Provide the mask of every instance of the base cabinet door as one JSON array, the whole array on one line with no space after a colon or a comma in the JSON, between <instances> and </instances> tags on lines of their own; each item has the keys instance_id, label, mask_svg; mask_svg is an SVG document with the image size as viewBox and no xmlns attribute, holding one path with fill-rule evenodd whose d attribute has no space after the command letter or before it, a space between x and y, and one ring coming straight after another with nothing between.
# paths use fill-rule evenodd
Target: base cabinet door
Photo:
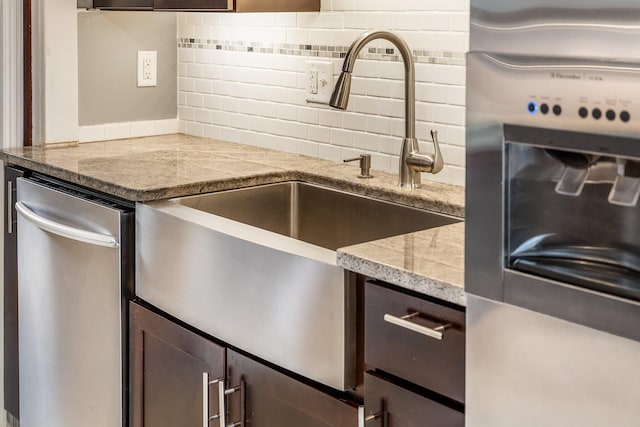
<instances>
[{"instance_id":1,"label":"base cabinet door","mask_svg":"<svg viewBox=\"0 0 640 427\"><path fill-rule=\"evenodd\" d=\"M227 389L235 391L226 396L228 409L227 424L250 427L357 427L357 408L321 391L296 380L231 350L227 351Z\"/></svg>"},{"instance_id":2,"label":"base cabinet door","mask_svg":"<svg viewBox=\"0 0 640 427\"><path fill-rule=\"evenodd\" d=\"M218 389L215 384L209 384L224 376L225 356L224 348L134 303L130 303L130 418L132 427L201 427L205 425L218 427L219 419L215 416L219 413L218 400Z\"/></svg>"},{"instance_id":3,"label":"base cabinet door","mask_svg":"<svg viewBox=\"0 0 640 427\"><path fill-rule=\"evenodd\" d=\"M415 390L410 390L369 372L367 372L364 379L365 399L365 419L369 419L365 423L366 427L464 427L464 417L463 413L442 403L435 401Z\"/></svg>"}]
</instances>

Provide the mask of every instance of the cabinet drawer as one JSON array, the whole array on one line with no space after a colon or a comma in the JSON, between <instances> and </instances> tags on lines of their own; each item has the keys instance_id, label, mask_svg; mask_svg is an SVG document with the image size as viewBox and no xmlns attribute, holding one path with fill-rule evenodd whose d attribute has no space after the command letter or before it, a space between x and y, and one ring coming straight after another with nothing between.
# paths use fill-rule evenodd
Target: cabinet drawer
<instances>
[{"instance_id":1,"label":"cabinet drawer","mask_svg":"<svg viewBox=\"0 0 640 427\"><path fill-rule=\"evenodd\" d=\"M365 417L370 417L375 414L380 414L380 418L370 420L365 423L366 427L464 427L464 414L457 410L432 400L421 394L408 390L393 383L370 373L365 373L364 383L365 391ZM385 418L387 422L383 423Z\"/></svg>"},{"instance_id":2,"label":"cabinet drawer","mask_svg":"<svg viewBox=\"0 0 640 427\"><path fill-rule=\"evenodd\" d=\"M465 309L456 309L419 298L380 285L368 280L365 289L365 362L368 367L381 370L451 398L464 403L465 327ZM447 325L442 332L442 340L424 334L441 325ZM402 319L401 318L416 313L413 317Z\"/></svg>"}]
</instances>

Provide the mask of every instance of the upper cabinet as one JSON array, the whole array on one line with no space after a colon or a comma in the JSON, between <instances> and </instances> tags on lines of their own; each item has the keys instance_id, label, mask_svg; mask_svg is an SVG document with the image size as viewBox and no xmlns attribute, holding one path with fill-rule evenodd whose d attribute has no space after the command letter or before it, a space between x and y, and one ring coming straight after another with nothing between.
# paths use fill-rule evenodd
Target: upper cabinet
<instances>
[{"instance_id":1,"label":"upper cabinet","mask_svg":"<svg viewBox=\"0 0 640 427\"><path fill-rule=\"evenodd\" d=\"M78 6L83 8L90 7L107 10L163 10L186 11L225 12L293 12L320 11L320 0L92 0L78 0Z\"/></svg>"}]
</instances>

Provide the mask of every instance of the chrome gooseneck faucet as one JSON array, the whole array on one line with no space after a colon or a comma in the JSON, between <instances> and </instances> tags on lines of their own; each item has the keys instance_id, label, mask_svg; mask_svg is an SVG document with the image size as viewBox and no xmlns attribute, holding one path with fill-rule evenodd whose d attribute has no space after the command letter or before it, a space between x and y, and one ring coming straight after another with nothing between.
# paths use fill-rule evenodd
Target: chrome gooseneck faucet
<instances>
[{"instance_id":1,"label":"chrome gooseneck faucet","mask_svg":"<svg viewBox=\"0 0 640 427\"><path fill-rule=\"evenodd\" d=\"M415 67L413 57L409 47L401 37L394 33L386 31L371 31L363 34L353 42L346 55L343 66L342 72L336 84L330 102L330 106L343 110L347 108L351 86L351 78L354 66L359 53L366 44L375 39L384 39L392 43L398 48L403 59L405 71L405 135L400 156L399 173L399 187L415 188L421 186L421 179L420 172L437 173L441 171L444 166L440 150L436 130L431 131L434 147L434 154L424 154L419 152L418 142L415 136Z\"/></svg>"}]
</instances>

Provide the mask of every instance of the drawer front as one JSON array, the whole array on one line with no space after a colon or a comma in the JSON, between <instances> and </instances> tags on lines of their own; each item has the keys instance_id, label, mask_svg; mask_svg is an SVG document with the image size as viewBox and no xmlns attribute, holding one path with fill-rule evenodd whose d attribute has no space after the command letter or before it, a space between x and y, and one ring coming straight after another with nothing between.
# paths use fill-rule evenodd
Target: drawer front
<instances>
[{"instance_id":1,"label":"drawer front","mask_svg":"<svg viewBox=\"0 0 640 427\"><path fill-rule=\"evenodd\" d=\"M369 373L365 373L364 383L365 393L365 417L373 418L365 423L365 427L464 427L464 413L432 400L427 397L401 387L391 382ZM380 414L380 418L374 418L375 414Z\"/></svg>"},{"instance_id":2,"label":"drawer front","mask_svg":"<svg viewBox=\"0 0 640 427\"><path fill-rule=\"evenodd\" d=\"M365 290L365 362L368 367L381 370L451 398L464 403L465 351L465 312L396 291L379 285L372 281L368 281ZM437 335L439 325L447 325L442 332L442 340L425 334ZM401 318L416 313L413 317L402 319Z\"/></svg>"}]
</instances>

